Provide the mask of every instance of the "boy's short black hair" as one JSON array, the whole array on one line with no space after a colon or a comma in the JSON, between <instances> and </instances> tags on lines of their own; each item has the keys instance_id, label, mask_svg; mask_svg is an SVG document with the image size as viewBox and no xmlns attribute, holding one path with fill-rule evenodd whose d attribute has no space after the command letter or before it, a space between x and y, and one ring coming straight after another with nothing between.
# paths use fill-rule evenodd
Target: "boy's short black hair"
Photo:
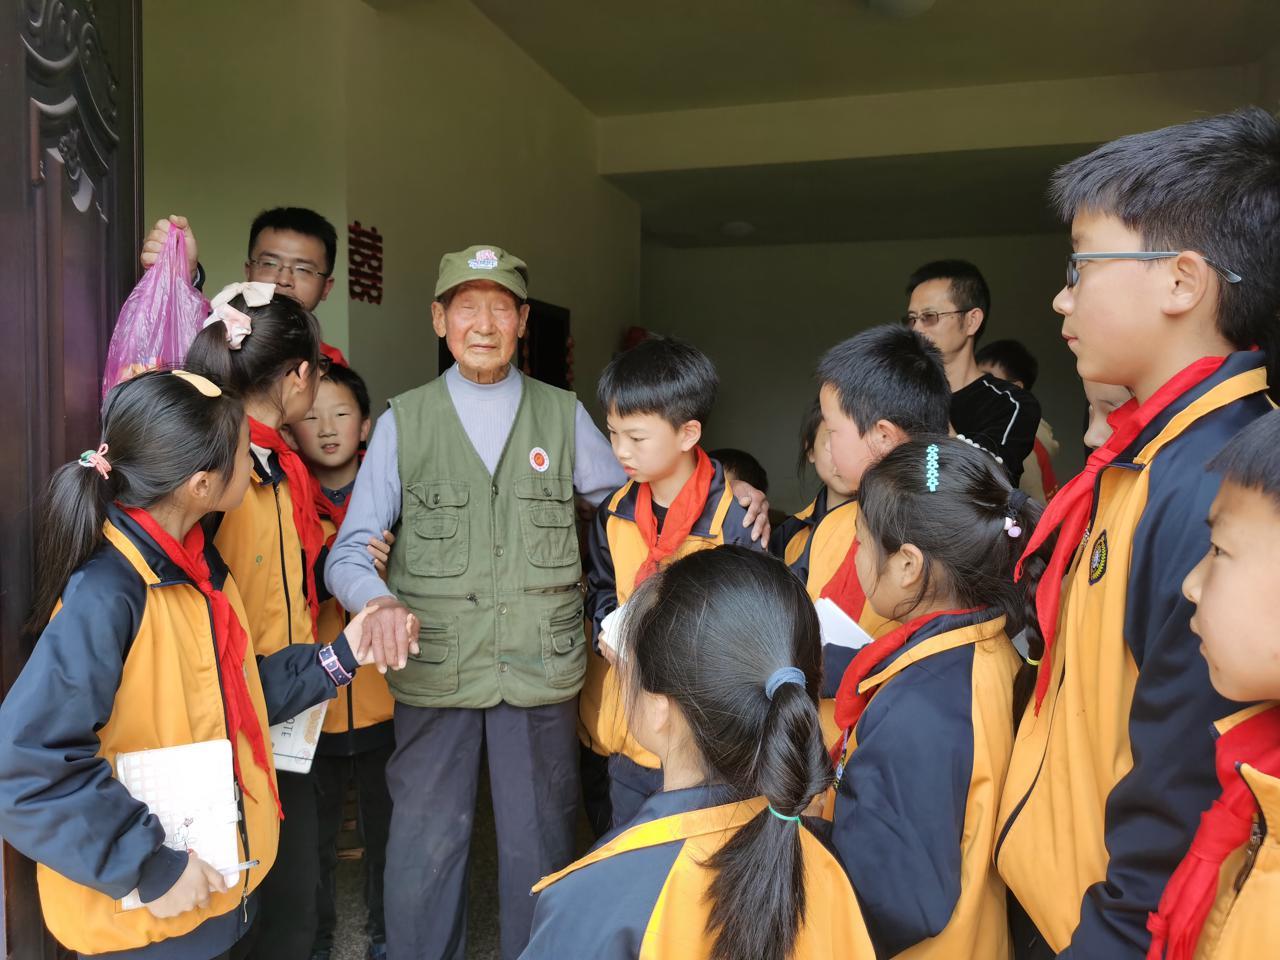
<instances>
[{"instance_id":1,"label":"boy's short black hair","mask_svg":"<svg viewBox=\"0 0 1280 960\"><path fill-rule=\"evenodd\" d=\"M720 463L725 470L731 472L741 481L764 493L768 492L769 483L767 471L761 463L749 452L736 448L718 448L707 455Z\"/></svg>"},{"instance_id":2,"label":"boy's short black hair","mask_svg":"<svg viewBox=\"0 0 1280 960\"><path fill-rule=\"evenodd\" d=\"M335 266L337 243L337 235L334 226L320 214L307 208L287 207L278 207L261 212L254 220L251 226L248 244L248 255L252 257L255 241L264 229L285 230L316 238L324 244L326 256L325 275L332 275Z\"/></svg>"},{"instance_id":3,"label":"boy's short black hair","mask_svg":"<svg viewBox=\"0 0 1280 960\"><path fill-rule=\"evenodd\" d=\"M653 414L660 416L677 429L689 421L698 421L705 426L713 407L719 381L714 365L708 357L692 345L670 338L653 338L642 342L613 358L601 376L598 385L598 399L606 412L615 411L618 415Z\"/></svg>"},{"instance_id":4,"label":"boy's short black hair","mask_svg":"<svg viewBox=\"0 0 1280 960\"><path fill-rule=\"evenodd\" d=\"M952 300L957 308L966 311L977 308L983 312L983 319L974 337L975 343L983 335L990 312L990 294L988 284L978 268L970 262L958 259L947 259L926 263L915 270L909 278L905 293L909 297L919 285L932 280L945 278L949 281Z\"/></svg>"},{"instance_id":5,"label":"boy's short black hair","mask_svg":"<svg viewBox=\"0 0 1280 960\"><path fill-rule=\"evenodd\" d=\"M332 363L322 379L340 386L346 387L354 396L361 413L362 419L369 419L371 412L371 407L368 389L362 377L351 368L338 363Z\"/></svg>"},{"instance_id":6,"label":"boy's short black hair","mask_svg":"<svg viewBox=\"0 0 1280 960\"><path fill-rule=\"evenodd\" d=\"M1192 250L1241 276L1240 283L1220 282L1216 324L1221 335L1241 350L1257 345L1271 347L1280 299L1280 123L1264 109L1250 108L1116 139L1059 168L1052 177L1049 194L1063 220L1068 223L1080 212L1114 216L1140 235L1146 250Z\"/></svg>"},{"instance_id":7,"label":"boy's short black hair","mask_svg":"<svg viewBox=\"0 0 1280 960\"><path fill-rule=\"evenodd\" d=\"M948 432L951 393L939 350L922 335L895 323L871 328L845 341L828 351L819 362L817 376L819 386L830 385L837 393L841 407L864 434L881 419L890 422L911 436L928 433L943 434Z\"/></svg>"},{"instance_id":8,"label":"boy's short black hair","mask_svg":"<svg viewBox=\"0 0 1280 960\"><path fill-rule=\"evenodd\" d=\"M1207 469L1222 474L1224 482L1229 482L1243 488L1259 492L1271 499L1276 507L1280 509L1280 410L1273 410L1254 421L1235 436L1210 462Z\"/></svg>"},{"instance_id":9,"label":"boy's short black hair","mask_svg":"<svg viewBox=\"0 0 1280 960\"><path fill-rule=\"evenodd\" d=\"M1035 357L1023 343L1013 339L1005 339L989 343L976 352L975 361L978 366L1000 366L1008 375L1008 379L1019 381L1025 390L1031 391L1038 377L1039 364Z\"/></svg>"}]
</instances>

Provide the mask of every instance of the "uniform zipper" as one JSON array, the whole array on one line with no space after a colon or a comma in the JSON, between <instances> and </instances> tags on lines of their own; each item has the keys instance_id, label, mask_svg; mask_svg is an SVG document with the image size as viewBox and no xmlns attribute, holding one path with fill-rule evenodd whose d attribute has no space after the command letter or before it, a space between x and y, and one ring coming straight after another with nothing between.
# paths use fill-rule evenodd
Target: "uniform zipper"
<instances>
[{"instance_id":1,"label":"uniform zipper","mask_svg":"<svg viewBox=\"0 0 1280 960\"><path fill-rule=\"evenodd\" d=\"M1250 837L1246 849L1244 862L1236 878L1234 885L1235 894L1239 895L1257 859L1261 846L1266 835L1265 817L1257 797L1248 781L1244 780L1246 786L1249 790L1258 808L1258 815L1254 818L1251 828ZM1244 779L1240 769L1240 764L1236 764L1236 773Z\"/></svg>"},{"instance_id":2,"label":"uniform zipper","mask_svg":"<svg viewBox=\"0 0 1280 960\"><path fill-rule=\"evenodd\" d=\"M292 632L292 616L291 611L290 588L285 557L283 541L283 523L282 519L278 484L273 483L272 487L275 501L279 537L278 538L280 566L284 590L284 596L286 607L286 620L288 635L288 644L293 645Z\"/></svg>"},{"instance_id":3,"label":"uniform zipper","mask_svg":"<svg viewBox=\"0 0 1280 960\"><path fill-rule=\"evenodd\" d=\"M209 613L209 622L214 645L214 658L224 716L224 727L230 736L229 721L226 711L226 696L221 664L218 658L216 648L216 628L214 621L211 601L205 597L206 606ZM239 817L238 828L243 846L246 860L252 859L247 829L247 819L243 802L243 794L237 782L234 786ZM246 869L244 873L244 880L242 886L242 914L244 922L248 923L247 908L248 886L252 869ZM233 741L232 745L233 753L237 748Z\"/></svg>"}]
</instances>

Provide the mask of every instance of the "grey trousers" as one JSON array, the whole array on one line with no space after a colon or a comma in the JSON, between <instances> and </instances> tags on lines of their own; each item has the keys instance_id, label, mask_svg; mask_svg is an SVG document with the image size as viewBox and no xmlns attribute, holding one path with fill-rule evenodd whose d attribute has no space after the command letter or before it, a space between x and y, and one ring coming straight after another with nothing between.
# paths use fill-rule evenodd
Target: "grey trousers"
<instances>
[{"instance_id":1,"label":"grey trousers","mask_svg":"<svg viewBox=\"0 0 1280 960\"><path fill-rule=\"evenodd\" d=\"M530 888L542 877L567 865L573 859L580 786L576 697L561 704L523 709L503 704L488 709L420 708L397 703L394 716L396 748L386 768L393 809L385 875L385 915L389 960L461 960L465 957L468 863L482 747L486 746L496 826L499 868L500 936L502 960L515 960L528 943L534 906Z\"/></svg>"}]
</instances>

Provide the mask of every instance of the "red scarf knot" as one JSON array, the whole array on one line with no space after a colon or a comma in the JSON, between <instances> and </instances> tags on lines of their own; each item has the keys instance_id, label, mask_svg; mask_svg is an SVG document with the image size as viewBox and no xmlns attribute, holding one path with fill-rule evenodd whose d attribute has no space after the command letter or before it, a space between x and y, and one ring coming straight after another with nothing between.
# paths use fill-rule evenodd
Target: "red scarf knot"
<instances>
[{"instance_id":1,"label":"red scarf knot","mask_svg":"<svg viewBox=\"0 0 1280 960\"><path fill-rule=\"evenodd\" d=\"M1021 580L1024 563L1057 531L1058 538L1037 589L1036 604L1037 618L1045 644L1037 677L1034 708L1037 715L1048 689L1057 630L1063 581L1075 553L1082 545L1093 507L1093 498L1098 474L1133 443L1144 429L1174 402L1215 373L1225 361L1226 357L1205 357L1192 364L1171 379L1140 406L1134 398L1107 417L1114 432L1104 445L1090 455L1083 471L1067 482L1048 504L1015 569L1015 580Z\"/></svg>"},{"instance_id":2,"label":"red scarf knot","mask_svg":"<svg viewBox=\"0 0 1280 960\"><path fill-rule=\"evenodd\" d=\"M635 586L639 586L642 582L658 570L661 565L672 557L688 537L705 509L715 471L715 464L699 446L694 450L697 460L694 473L681 489L669 507L660 532L654 511L650 483L640 483L636 487L635 522L649 553L635 576Z\"/></svg>"}]
</instances>

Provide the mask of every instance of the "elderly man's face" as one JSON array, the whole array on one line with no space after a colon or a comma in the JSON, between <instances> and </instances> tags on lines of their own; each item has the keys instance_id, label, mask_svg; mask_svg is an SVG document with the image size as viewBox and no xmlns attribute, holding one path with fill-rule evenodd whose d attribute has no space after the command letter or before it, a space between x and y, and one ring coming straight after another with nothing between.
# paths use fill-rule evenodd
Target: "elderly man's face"
<instances>
[{"instance_id":1,"label":"elderly man's face","mask_svg":"<svg viewBox=\"0 0 1280 960\"><path fill-rule=\"evenodd\" d=\"M443 337L463 376L476 383L494 383L505 377L514 354L518 340L524 334L529 310L528 305L519 305L514 295L504 287L490 281L472 281L463 284L453 290L447 306L439 301L432 303L433 326L437 335Z\"/></svg>"}]
</instances>

